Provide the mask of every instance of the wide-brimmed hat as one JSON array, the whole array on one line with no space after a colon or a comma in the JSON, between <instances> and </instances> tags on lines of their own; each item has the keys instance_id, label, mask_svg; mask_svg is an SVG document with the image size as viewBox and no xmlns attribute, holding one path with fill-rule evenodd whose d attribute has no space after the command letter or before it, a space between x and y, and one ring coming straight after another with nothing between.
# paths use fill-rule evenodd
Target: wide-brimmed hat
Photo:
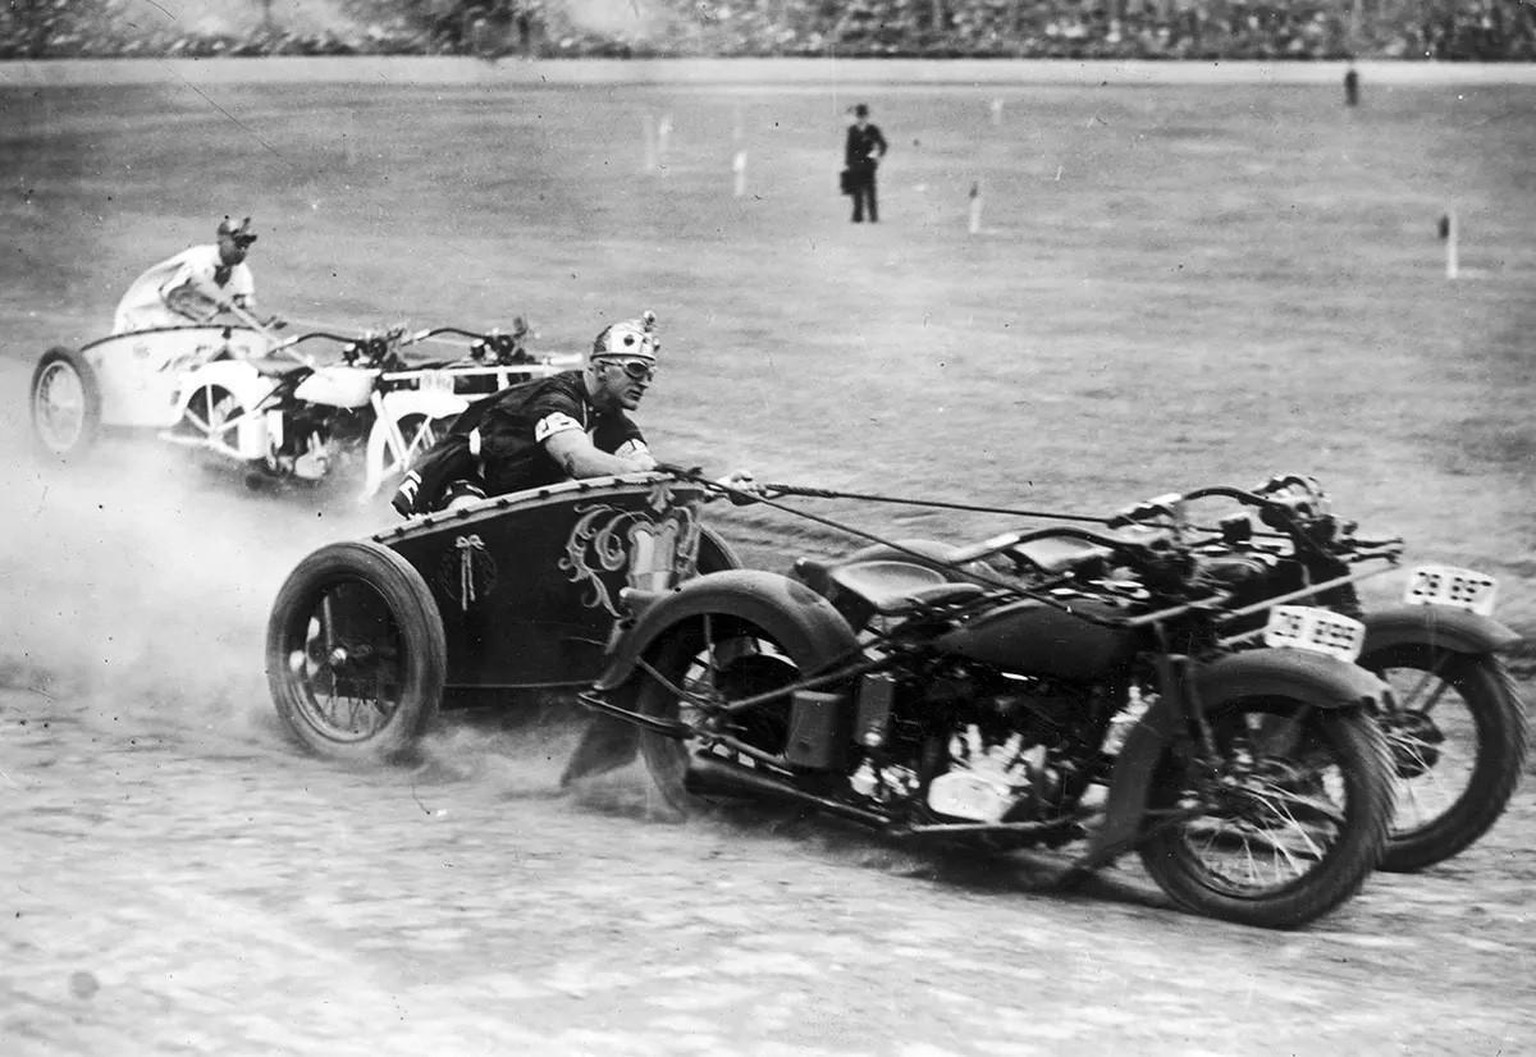
<instances>
[{"instance_id":1,"label":"wide-brimmed hat","mask_svg":"<svg viewBox=\"0 0 1536 1057\"><path fill-rule=\"evenodd\" d=\"M248 244L256 241L258 237L251 229L251 217L245 217L237 225L227 214L219 224L217 230L217 235L221 237L230 237L238 244Z\"/></svg>"}]
</instances>

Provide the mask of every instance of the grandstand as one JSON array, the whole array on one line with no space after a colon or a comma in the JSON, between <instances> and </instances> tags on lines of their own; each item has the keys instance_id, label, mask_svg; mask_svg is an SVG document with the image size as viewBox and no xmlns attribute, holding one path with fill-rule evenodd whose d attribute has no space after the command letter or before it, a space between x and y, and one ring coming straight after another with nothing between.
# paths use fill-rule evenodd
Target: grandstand
<instances>
[{"instance_id":1,"label":"grandstand","mask_svg":"<svg viewBox=\"0 0 1536 1057\"><path fill-rule=\"evenodd\" d=\"M143 0L13 0L0 7L0 60L84 57L210 57L230 55L465 54L487 57L919 57L1312 61L1345 59L1528 62L1536 58L1536 5L1516 0L937 0L297 0L274 7L273 0L226 0L205 5L198 19L180 19Z\"/></svg>"}]
</instances>

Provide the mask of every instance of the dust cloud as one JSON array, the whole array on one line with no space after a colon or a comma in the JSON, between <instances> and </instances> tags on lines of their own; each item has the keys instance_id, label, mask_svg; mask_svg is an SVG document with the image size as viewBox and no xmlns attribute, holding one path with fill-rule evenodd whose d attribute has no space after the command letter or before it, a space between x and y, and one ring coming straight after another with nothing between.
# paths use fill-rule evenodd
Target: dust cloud
<instances>
[{"instance_id":1,"label":"dust cloud","mask_svg":"<svg viewBox=\"0 0 1536 1057\"><path fill-rule=\"evenodd\" d=\"M9 528L0 547L0 659L7 683L34 690L56 703L72 700L81 710L72 719L104 731L180 728L242 738L261 728L256 718L269 712L263 670L265 624L271 601L291 566L311 548L361 527L326 524L324 512L282 504L278 498L245 494L238 475L228 479L178 452L135 443L98 449L80 466L58 466L33 458L21 459Z\"/></svg>"},{"instance_id":2,"label":"dust cloud","mask_svg":"<svg viewBox=\"0 0 1536 1057\"><path fill-rule=\"evenodd\" d=\"M164 742L187 754L300 753L272 706L264 669L266 628L273 600L290 571L306 554L330 542L367 537L399 520L381 496L359 505L351 477L324 488L247 489L241 468L144 437L109 436L72 466L34 455L23 421L0 415L0 445L15 452L7 529L0 537L0 688L20 691L30 707L20 719L81 732L94 745ZM449 713L424 741L410 780L423 785L471 783L488 795L552 794L586 717L570 700L554 699L487 713Z\"/></svg>"}]
</instances>

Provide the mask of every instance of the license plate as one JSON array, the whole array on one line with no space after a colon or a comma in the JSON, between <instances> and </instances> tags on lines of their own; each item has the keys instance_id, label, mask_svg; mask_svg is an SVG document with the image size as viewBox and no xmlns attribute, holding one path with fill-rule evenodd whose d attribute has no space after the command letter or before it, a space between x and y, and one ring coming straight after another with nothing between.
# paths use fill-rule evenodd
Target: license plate
<instances>
[{"instance_id":1,"label":"license plate","mask_svg":"<svg viewBox=\"0 0 1536 1057\"><path fill-rule=\"evenodd\" d=\"M1466 609L1484 616L1490 616L1494 608L1497 584L1495 579L1489 575L1462 568L1435 565L1418 567L1413 570L1403 596L1404 602L1409 604L1442 605Z\"/></svg>"},{"instance_id":2,"label":"license plate","mask_svg":"<svg viewBox=\"0 0 1536 1057\"><path fill-rule=\"evenodd\" d=\"M455 391L455 380L453 375L446 371L431 371L423 374L419 383L419 389L428 392L436 392L451 393Z\"/></svg>"},{"instance_id":3,"label":"license plate","mask_svg":"<svg viewBox=\"0 0 1536 1057\"><path fill-rule=\"evenodd\" d=\"M1359 657L1364 643L1365 627L1361 622L1325 609L1314 607L1280 605L1271 608L1264 634L1264 645L1276 648L1295 648L1332 656L1352 663Z\"/></svg>"}]
</instances>

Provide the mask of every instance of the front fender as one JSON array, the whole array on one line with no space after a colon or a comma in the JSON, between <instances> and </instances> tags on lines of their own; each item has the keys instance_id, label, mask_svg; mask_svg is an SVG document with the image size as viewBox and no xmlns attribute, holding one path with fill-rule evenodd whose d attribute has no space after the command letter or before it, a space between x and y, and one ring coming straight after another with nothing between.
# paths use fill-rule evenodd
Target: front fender
<instances>
[{"instance_id":1,"label":"front fender","mask_svg":"<svg viewBox=\"0 0 1536 1057\"><path fill-rule=\"evenodd\" d=\"M1366 629L1363 657L1382 649L1403 644L1425 644L1467 654L1478 655L1507 649L1522 641L1521 636L1497 620L1461 608L1426 605L1402 605L1366 613L1363 619Z\"/></svg>"},{"instance_id":2,"label":"front fender","mask_svg":"<svg viewBox=\"0 0 1536 1057\"><path fill-rule=\"evenodd\" d=\"M1222 703L1253 697L1281 697L1295 699L1316 707L1334 709L1362 706L1377 711L1384 707L1388 686L1374 675L1360 667L1332 657L1295 649L1255 649L1227 655L1212 663L1200 665L1194 673L1194 689L1205 709L1218 709ZM1172 701L1159 697L1128 734L1113 767L1103 823L1093 837L1083 861L1086 869L1096 868L1133 847L1139 839L1154 779L1165 752L1180 733Z\"/></svg>"},{"instance_id":3,"label":"front fender","mask_svg":"<svg viewBox=\"0 0 1536 1057\"><path fill-rule=\"evenodd\" d=\"M421 415L428 418L441 418L456 417L468 407L469 401L463 396L456 393L430 389L404 389L387 392L381 396L386 415L394 421L409 415Z\"/></svg>"},{"instance_id":4,"label":"front fender","mask_svg":"<svg viewBox=\"0 0 1536 1057\"><path fill-rule=\"evenodd\" d=\"M680 587L660 597L634 593L640 611L632 623L621 626L610 643L607 665L595 685L597 691L611 691L623 685L636 671L636 663L668 628L708 612L743 618L791 641L780 641L784 648L812 658L818 667L855 654L858 645L856 636L844 618L823 597L805 585L779 574L758 570L734 569L705 574L685 581Z\"/></svg>"}]
</instances>

